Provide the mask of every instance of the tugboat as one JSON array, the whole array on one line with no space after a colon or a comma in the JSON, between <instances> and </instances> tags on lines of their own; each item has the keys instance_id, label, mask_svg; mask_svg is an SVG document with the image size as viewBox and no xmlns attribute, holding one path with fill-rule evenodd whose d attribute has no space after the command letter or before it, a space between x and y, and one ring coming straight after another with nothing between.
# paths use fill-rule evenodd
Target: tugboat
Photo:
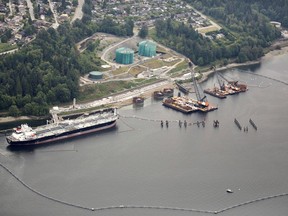
<instances>
[{"instance_id":1,"label":"tugboat","mask_svg":"<svg viewBox=\"0 0 288 216\"><path fill-rule=\"evenodd\" d=\"M161 91L154 91L153 95L154 99L158 100L162 100L164 97L165 96L163 92Z\"/></svg>"},{"instance_id":2,"label":"tugboat","mask_svg":"<svg viewBox=\"0 0 288 216\"><path fill-rule=\"evenodd\" d=\"M164 95L168 97L173 97L174 91L174 89L172 88L164 88L163 91Z\"/></svg>"},{"instance_id":3,"label":"tugboat","mask_svg":"<svg viewBox=\"0 0 288 216\"><path fill-rule=\"evenodd\" d=\"M133 105L138 106L143 106L144 104L144 98L140 96L135 96L137 97L133 97L132 101L133 99Z\"/></svg>"}]
</instances>

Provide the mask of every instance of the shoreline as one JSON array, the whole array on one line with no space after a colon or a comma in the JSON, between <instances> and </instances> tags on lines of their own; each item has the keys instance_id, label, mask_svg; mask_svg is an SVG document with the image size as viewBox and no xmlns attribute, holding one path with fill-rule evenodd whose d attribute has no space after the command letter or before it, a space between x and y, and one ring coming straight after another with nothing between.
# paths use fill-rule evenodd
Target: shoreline
<instances>
[{"instance_id":1,"label":"shoreline","mask_svg":"<svg viewBox=\"0 0 288 216\"><path fill-rule=\"evenodd\" d=\"M27 120L32 120L35 118L28 116L23 116L15 117L9 116L7 117L0 117L0 124L2 124L16 121Z\"/></svg>"},{"instance_id":2,"label":"shoreline","mask_svg":"<svg viewBox=\"0 0 288 216\"><path fill-rule=\"evenodd\" d=\"M251 65L260 64L262 61L271 59L271 58L276 56L281 55L288 53L288 41L278 41L274 44L280 45L282 49L275 49L271 50L268 52L258 60L242 63L232 63L222 67L218 68L216 68L216 71L221 71L233 68L235 68L243 66L247 66ZM0 124L2 124L20 121L25 120L41 119L41 117L37 117L23 116L15 117L9 116L7 117L0 117ZM141 94L145 99L152 97L153 90L154 91L159 90L163 88L168 87L175 86L171 83L169 83L162 86L157 87L146 91ZM129 98L129 99L119 102L111 103L119 108L129 105L133 103L131 98ZM202 72L203 76L199 82L203 82L203 81L207 80L210 74L214 73L214 70L207 70L209 71Z\"/></svg>"},{"instance_id":3,"label":"shoreline","mask_svg":"<svg viewBox=\"0 0 288 216\"><path fill-rule=\"evenodd\" d=\"M222 67L218 68L217 68L214 70L210 70L203 72L202 71L203 76L200 80L199 82L201 83L202 82L207 80L209 76L210 75L214 73L216 71L223 71L228 69L237 68L237 67L253 65L260 64L262 60L262 58L259 60L251 61L243 63L232 63Z\"/></svg>"},{"instance_id":4,"label":"shoreline","mask_svg":"<svg viewBox=\"0 0 288 216\"><path fill-rule=\"evenodd\" d=\"M258 60L241 63L231 63L227 65L216 69L215 71L221 71L225 70L239 67L243 66L247 66L252 65L259 64L263 61L269 60L270 59L276 56L282 55L288 53L288 40L283 40L285 41L276 41L274 45L271 45L271 50L268 52ZM207 70L209 71L202 72L203 76L200 81L201 82L205 81L209 76L210 74L214 73L214 70ZM272 47L276 47L276 45L278 45L282 48L280 49L275 49L277 48L272 49Z\"/></svg>"}]
</instances>

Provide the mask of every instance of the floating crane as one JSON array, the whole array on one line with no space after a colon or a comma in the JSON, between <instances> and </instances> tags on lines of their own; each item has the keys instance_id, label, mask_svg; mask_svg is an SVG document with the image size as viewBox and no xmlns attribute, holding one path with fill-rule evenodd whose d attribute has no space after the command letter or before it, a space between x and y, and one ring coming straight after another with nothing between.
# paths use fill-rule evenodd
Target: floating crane
<instances>
[{"instance_id":1,"label":"floating crane","mask_svg":"<svg viewBox=\"0 0 288 216\"><path fill-rule=\"evenodd\" d=\"M209 101L208 103L207 98L203 91L199 85L195 77L195 74L193 69L191 69L191 73L193 83L197 99L197 103L200 105L205 106L203 107L208 107L209 105ZM191 67L190 65L192 65L189 61L189 63L190 69Z\"/></svg>"},{"instance_id":2,"label":"floating crane","mask_svg":"<svg viewBox=\"0 0 288 216\"><path fill-rule=\"evenodd\" d=\"M208 100L207 102L207 98L206 96L199 85L195 77L195 75L193 71L192 74L192 78L195 91L198 102L200 104L206 107L209 105Z\"/></svg>"},{"instance_id":3,"label":"floating crane","mask_svg":"<svg viewBox=\"0 0 288 216\"><path fill-rule=\"evenodd\" d=\"M196 80L194 72L192 68L193 64L189 61L189 66L191 69L192 80L194 85L195 90L197 99L195 99L188 97L181 97L179 94L178 97L167 98L163 100L163 105L165 106L184 113L190 113L198 111L203 112L209 112L217 109L219 108L208 103L206 96L202 90L201 89ZM179 121L179 125L180 127L180 123ZM181 125L182 127L182 123L181 121ZM184 123L184 127L185 125L185 121ZM204 124L203 127L205 126Z\"/></svg>"},{"instance_id":4,"label":"floating crane","mask_svg":"<svg viewBox=\"0 0 288 216\"><path fill-rule=\"evenodd\" d=\"M216 77L219 84L219 88L214 85L214 88L208 88L203 91L208 94L221 99L226 98L226 95L229 94L226 90L225 85L225 84L220 78L218 75L218 73L215 68L216 67L213 67L215 74L216 72Z\"/></svg>"},{"instance_id":5,"label":"floating crane","mask_svg":"<svg viewBox=\"0 0 288 216\"><path fill-rule=\"evenodd\" d=\"M228 80L228 79L224 77L225 76L217 72L217 76L219 76L223 79L228 83L228 88L229 88L236 92L236 93L243 92L247 91L248 89L246 84L239 84L238 81L230 80Z\"/></svg>"},{"instance_id":6,"label":"floating crane","mask_svg":"<svg viewBox=\"0 0 288 216\"><path fill-rule=\"evenodd\" d=\"M225 91L226 89L225 90L225 85L224 81L221 80L220 77L219 73L216 71L215 70L217 80L221 91Z\"/></svg>"}]
</instances>

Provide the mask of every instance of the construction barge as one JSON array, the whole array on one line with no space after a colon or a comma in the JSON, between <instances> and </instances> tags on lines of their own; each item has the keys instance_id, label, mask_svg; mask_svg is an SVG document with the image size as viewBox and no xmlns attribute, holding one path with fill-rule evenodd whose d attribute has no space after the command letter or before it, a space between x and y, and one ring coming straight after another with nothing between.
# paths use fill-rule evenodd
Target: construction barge
<instances>
[{"instance_id":1,"label":"construction barge","mask_svg":"<svg viewBox=\"0 0 288 216\"><path fill-rule=\"evenodd\" d=\"M197 111L204 112L204 113L212 111L218 109L218 107L212 105L207 102L201 101L196 100L191 98L185 97L170 97L172 98L167 98L162 101L162 104L167 107L171 108L177 111L179 111L183 113L192 113Z\"/></svg>"},{"instance_id":2,"label":"construction barge","mask_svg":"<svg viewBox=\"0 0 288 216\"><path fill-rule=\"evenodd\" d=\"M217 72L216 71L217 82L218 80L219 87L209 88L204 90L204 92L212 96L222 99L226 98L227 95L232 95L237 94L242 92L246 92L248 89L247 85L245 84L239 84L238 81L233 81L229 80L226 78L221 74Z\"/></svg>"}]
</instances>

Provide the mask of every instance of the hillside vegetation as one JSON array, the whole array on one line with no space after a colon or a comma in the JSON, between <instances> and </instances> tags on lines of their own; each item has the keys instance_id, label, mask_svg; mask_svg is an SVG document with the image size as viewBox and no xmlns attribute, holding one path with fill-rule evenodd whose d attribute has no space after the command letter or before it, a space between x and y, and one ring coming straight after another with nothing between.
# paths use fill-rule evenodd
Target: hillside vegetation
<instances>
[{"instance_id":1,"label":"hillside vegetation","mask_svg":"<svg viewBox=\"0 0 288 216\"><path fill-rule=\"evenodd\" d=\"M273 41L281 36L280 31L270 24L270 20L257 9L256 4L251 4L251 1L243 0L186 0L186 1L205 14L211 17L221 24L223 28L219 31L211 34L220 34L224 36L220 38L216 37L212 40L208 38L209 34L203 36L193 29L183 23L179 23L171 19L165 20L158 20L156 23L156 35L155 39L167 46L183 54L192 60L196 64L202 66L215 63L220 61L224 64L231 61L235 61L240 63L248 61L256 60L264 54L264 48L270 46Z\"/></svg>"},{"instance_id":2,"label":"hillside vegetation","mask_svg":"<svg viewBox=\"0 0 288 216\"><path fill-rule=\"evenodd\" d=\"M92 10L93 6L92 1L86 0L83 9L84 15L82 20L76 20L72 26L68 23L61 24L58 29L41 30L33 42L22 47L14 54L1 56L0 63L0 110L14 116L25 115L46 115L52 105L70 102L74 97L79 98L79 76L97 68L101 62L97 59L93 62L86 56L79 53L75 48L76 43L98 32L104 32L121 36L132 36L134 27L133 18L129 18L121 24L107 17L98 22L92 22ZM204 66L218 64L226 64L233 61L242 62L257 59L264 54L264 48L270 46L273 41L280 37L280 32L269 23L269 19L282 22L283 26L288 26L288 0L271 1L263 0L184 0L189 4L218 22L223 28L218 32L213 32L208 35L215 38L212 40L200 34L189 26L171 19L163 20L157 20L155 24L155 40L183 54L199 65ZM97 45L89 44L87 50L91 52L98 49ZM225 35L221 38L213 37L218 34Z\"/></svg>"}]
</instances>

